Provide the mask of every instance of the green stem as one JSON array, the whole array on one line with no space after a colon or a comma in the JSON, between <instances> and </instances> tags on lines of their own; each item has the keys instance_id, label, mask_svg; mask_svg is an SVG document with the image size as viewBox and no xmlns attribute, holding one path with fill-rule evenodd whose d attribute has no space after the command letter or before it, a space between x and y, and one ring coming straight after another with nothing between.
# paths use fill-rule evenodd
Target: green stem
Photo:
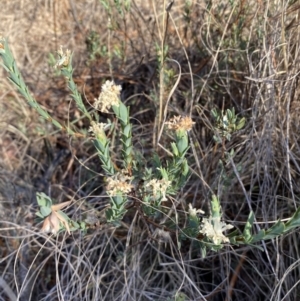
<instances>
[{"instance_id":1,"label":"green stem","mask_svg":"<svg viewBox=\"0 0 300 301\"><path fill-rule=\"evenodd\" d=\"M123 147L122 151L123 163L125 169L127 170L131 170L132 162L133 158L132 157L133 148L132 141L132 125L129 121L129 108L127 107L120 101L119 106L112 106L113 110L117 117L120 122L121 126L122 133L121 134L121 142Z\"/></svg>"},{"instance_id":2,"label":"green stem","mask_svg":"<svg viewBox=\"0 0 300 301\"><path fill-rule=\"evenodd\" d=\"M8 78L13 84L17 89L20 94L26 99L29 105L33 108L45 119L51 122L56 127L60 130L65 130L69 134L74 136L78 134L69 128L62 125L56 120L50 116L48 112L43 109L37 102L30 93L22 77L20 72L17 67L15 60L11 51L10 50L6 39L1 39L0 44L1 44L0 51L0 55L3 61L2 65L9 74Z\"/></svg>"},{"instance_id":3,"label":"green stem","mask_svg":"<svg viewBox=\"0 0 300 301\"><path fill-rule=\"evenodd\" d=\"M64 77L65 75L65 77L67 81L69 90L71 91L71 95L75 102L79 110L91 121L92 121L92 117L91 116L87 110L82 100L81 94L78 91L77 85L75 83L73 79L73 74L72 59L72 55L71 55L67 66L62 66L61 68L61 72Z\"/></svg>"}]
</instances>

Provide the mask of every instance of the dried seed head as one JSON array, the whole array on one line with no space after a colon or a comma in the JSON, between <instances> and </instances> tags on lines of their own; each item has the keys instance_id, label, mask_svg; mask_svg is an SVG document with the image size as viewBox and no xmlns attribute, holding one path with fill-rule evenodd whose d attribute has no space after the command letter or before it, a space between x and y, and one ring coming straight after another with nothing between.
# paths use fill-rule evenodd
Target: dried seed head
<instances>
[{"instance_id":1,"label":"dried seed head","mask_svg":"<svg viewBox=\"0 0 300 301\"><path fill-rule=\"evenodd\" d=\"M104 113L108 113L108 110L113 106L119 106L119 101L120 103L119 96L120 98L121 86L119 85L115 85L114 81L106 81L102 86L102 90L97 100L96 98L94 104L95 108L100 110L100 111Z\"/></svg>"},{"instance_id":2,"label":"dried seed head","mask_svg":"<svg viewBox=\"0 0 300 301\"><path fill-rule=\"evenodd\" d=\"M54 213L56 212L52 212L49 216L50 223L52 231L50 231L54 234L58 233L60 228L60 222L56 214Z\"/></svg>"},{"instance_id":3,"label":"dried seed head","mask_svg":"<svg viewBox=\"0 0 300 301\"><path fill-rule=\"evenodd\" d=\"M48 233L51 232L51 226L49 216L47 216L44 220L43 225L41 231L42 232Z\"/></svg>"},{"instance_id":4,"label":"dried seed head","mask_svg":"<svg viewBox=\"0 0 300 301\"><path fill-rule=\"evenodd\" d=\"M171 241L171 236L169 232L165 231L162 229L157 228L153 234L153 237L157 239L160 243L167 243Z\"/></svg>"},{"instance_id":5,"label":"dried seed head","mask_svg":"<svg viewBox=\"0 0 300 301\"><path fill-rule=\"evenodd\" d=\"M55 68L59 68L66 67L69 65L71 57L71 51L67 49L64 53L62 46L59 47L61 48L57 51L58 57L57 64L56 62Z\"/></svg>"},{"instance_id":6,"label":"dried seed head","mask_svg":"<svg viewBox=\"0 0 300 301\"><path fill-rule=\"evenodd\" d=\"M55 215L53 211L51 214L44 219L43 225L41 231L47 233L51 233L55 234L58 233L59 229L60 229L60 225L59 220L56 215Z\"/></svg>"},{"instance_id":7,"label":"dried seed head","mask_svg":"<svg viewBox=\"0 0 300 301\"><path fill-rule=\"evenodd\" d=\"M186 132L190 131L192 128L193 124L195 124L190 117L176 116L175 116L168 122L166 122L167 125L169 129L177 131L182 131L182 130Z\"/></svg>"},{"instance_id":8,"label":"dried seed head","mask_svg":"<svg viewBox=\"0 0 300 301\"><path fill-rule=\"evenodd\" d=\"M68 224L68 220L63 216L60 210L68 206L72 201L68 201L54 205L51 206L51 212L44 220L43 225L41 231L43 232L56 234L60 231L61 224L65 227L68 233L70 234L70 229Z\"/></svg>"}]
</instances>

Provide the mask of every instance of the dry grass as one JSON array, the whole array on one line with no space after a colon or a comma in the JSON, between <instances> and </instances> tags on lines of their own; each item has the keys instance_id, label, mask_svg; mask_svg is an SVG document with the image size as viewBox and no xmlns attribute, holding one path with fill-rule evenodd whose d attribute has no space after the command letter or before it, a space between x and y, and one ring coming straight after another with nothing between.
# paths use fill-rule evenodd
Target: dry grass
<instances>
[{"instance_id":1,"label":"dry grass","mask_svg":"<svg viewBox=\"0 0 300 301\"><path fill-rule=\"evenodd\" d=\"M193 146L190 153L190 160L194 173L179 199L184 203L193 202L194 206L207 210L211 190L219 194L226 219L242 230L251 208L255 213L258 228L268 227L279 218L289 218L299 205L300 184L299 179L300 166L299 117L300 106L298 80L299 69L299 6L297 1L235 1L193 1L177 0L172 7L167 30L163 30L162 13L163 1L132 1L131 10L122 17L115 8L111 12L112 31L108 29L108 14L98 0L75 1L71 0L54 1L2 0L0 31L7 37L26 82L38 101L60 121L66 122L80 116L76 106L71 103L63 79L55 76L47 56L62 45L74 51L75 79L88 103L97 97L103 80L113 78L123 86L123 99L130 106L135 125L133 143L146 153L155 139L156 116L169 97L168 113L191 114L197 124L191 135ZM298 235L296 231L284 237L262 244L264 252L252 247L227 247L218 253L210 252L204 260L198 250L188 243L178 250L175 240L155 235L155 228L148 224L137 214L125 220L121 228L98 226L83 237L80 233L50 237L39 232L40 226L34 222L34 213L36 208L35 191L43 191L60 201L75 200L71 215L79 216L85 212L100 212L106 204L102 175L99 162L88 139L74 140L57 131L37 115L14 90L3 75L0 84L0 300L153 300L157 301L174 300L298 300L300 295L298 280L300 275ZM216 107L233 108L247 119L246 127L235 135L226 145L226 149L235 148L235 157L224 167L229 180L220 179L219 161L222 157L222 149L213 142L212 121L210 110ZM156 45L162 45L163 40L169 48L168 57L179 62L167 61L164 69L174 71L163 84L165 90L159 89L158 57ZM92 30L98 33L103 54L90 63L85 41ZM78 120L77 127L85 129L88 125L85 120ZM184 293L184 299L174 298L177 293ZM159 148L159 153L162 157L166 154Z\"/></svg>"}]
</instances>

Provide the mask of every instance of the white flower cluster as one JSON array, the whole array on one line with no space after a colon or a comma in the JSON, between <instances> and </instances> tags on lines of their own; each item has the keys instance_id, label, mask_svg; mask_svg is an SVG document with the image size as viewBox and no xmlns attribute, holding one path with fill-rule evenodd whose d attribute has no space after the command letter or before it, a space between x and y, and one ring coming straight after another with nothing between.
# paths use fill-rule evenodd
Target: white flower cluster
<instances>
[{"instance_id":1,"label":"white flower cluster","mask_svg":"<svg viewBox=\"0 0 300 301\"><path fill-rule=\"evenodd\" d=\"M182 130L187 132L191 130L193 125L195 124L190 117L179 116L175 116L167 122L166 123L167 127L168 125L168 129L177 131Z\"/></svg>"},{"instance_id":2,"label":"white flower cluster","mask_svg":"<svg viewBox=\"0 0 300 301\"><path fill-rule=\"evenodd\" d=\"M189 205L189 215L194 217L197 216L197 213L203 214L206 212L202 211L204 210L198 209L193 208L191 202Z\"/></svg>"},{"instance_id":3,"label":"white flower cluster","mask_svg":"<svg viewBox=\"0 0 300 301\"><path fill-rule=\"evenodd\" d=\"M145 188L150 188L154 197L155 197L159 194L163 195L162 196L162 201L166 201L167 200L166 196L166 192L168 188L171 184L171 181L163 179L159 180L157 179L153 179L146 183Z\"/></svg>"},{"instance_id":4,"label":"white flower cluster","mask_svg":"<svg viewBox=\"0 0 300 301\"><path fill-rule=\"evenodd\" d=\"M229 239L222 233L225 231L233 228L233 226L224 222L221 221L220 217L214 217L210 216L209 218L202 218L202 220L199 231L203 234L216 245L220 245L220 243L224 243L229 242ZM198 213L203 214L205 213L201 209L197 209L193 208L191 204L189 204L189 215L192 217L196 217Z\"/></svg>"},{"instance_id":5,"label":"white flower cluster","mask_svg":"<svg viewBox=\"0 0 300 301\"><path fill-rule=\"evenodd\" d=\"M107 192L110 196L114 196L121 193L122 194L127 194L133 189L133 185L129 183L132 179L132 177L127 176L122 173L117 173L117 174L107 179L107 183L108 183L106 188Z\"/></svg>"},{"instance_id":6,"label":"white flower cluster","mask_svg":"<svg viewBox=\"0 0 300 301\"><path fill-rule=\"evenodd\" d=\"M119 101L120 103L119 96L120 98L121 86L119 85L115 85L114 81L106 81L102 86L102 90L97 100L96 98L94 104L95 108L100 110L100 111L104 113L108 113L108 110L113 106L119 106Z\"/></svg>"},{"instance_id":7,"label":"white flower cluster","mask_svg":"<svg viewBox=\"0 0 300 301\"><path fill-rule=\"evenodd\" d=\"M63 47L61 45L60 48L57 52L58 56L58 59L56 63L55 68L67 67L70 61L71 57L71 51L67 49L66 51L63 51Z\"/></svg>"},{"instance_id":8,"label":"white flower cluster","mask_svg":"<svg viewBox=\"0 0 300 301\"><path fill-rule=\"evenodd\" d=\"M201 231L208 238L216 245L218 245L222 242L227 243L225 242L229 242L229 240L222 232L233 228L233 226L224 222L222 222L218 216L214 218L210 216L209 218L203 218L202 222Z\"/></svg>"},{"instance_id":9,"label":"white flower cluster","mask_svg":"<svg viewBox=\"0 0 300 301\"><path fill-rule=\"evenodd\" d=\"M110 124L104 123L100 123L92 122L89 128L88 132L90 132L96 137L103 135L104 131L110 126Z\"/></svg>"}]
</instances>

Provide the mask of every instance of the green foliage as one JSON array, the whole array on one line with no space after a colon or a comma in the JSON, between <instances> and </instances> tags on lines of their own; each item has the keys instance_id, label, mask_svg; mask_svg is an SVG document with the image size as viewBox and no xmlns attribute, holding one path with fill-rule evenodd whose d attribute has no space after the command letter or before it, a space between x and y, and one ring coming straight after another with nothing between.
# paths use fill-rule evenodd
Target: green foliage
<instances>
[{"instance_id":1,"label":"green foliage","mask_svg":"<svg viewBox=\"0 0 300 301\"><path fill-rule=\"evenodd\" d=\"M88 110L85 105L73 79L72 56L71 52L59 49L56 67L65 78L72 97L83 116L90 122L94 145L107 178L107 192L110 207L106 209L106 222L118 226L130 209L152 220L154 224L170 212L169 205L163 206L164 202L168 202L172 196L176 196L185 184L190 173L186 156L190 146L188 132L192 127L193 123L191 119L187 117L178 116L166 122L174 141L169 144L168 150L171 155L163 160L154 152L152 156L144 156L135 149L132 140L132 125L128 107L119 100L121 87L108 80L104 86L94 109L107 113L111 107L116 118L108 119L108 123L99 123L99 117L95 110ZM231 225L222 221L222 214L220 198L212 193L208 217L202 210L193 208L189 203L189 209L180 213L175 212L162 224L172 231L179 231L179 245L185 240L190 240L201 252L204 257L208 250L218 251L226 244L238 245L243 244L253 245L263 240L273 239L288 232L300 226L300 207L287 222L278 221L268 229L262 229L254 234L253 229L255 219L254 212L250 212L242 233ZM83 221L75 221L69 218L61 209L68 206L70 202L54 205L50 197L42 193L37 193L37 202L40 210L36 214L43 222L43 229L48 232L57 233L64 230L69 231L81 230L86 231L88 225ZM20 74L6 40L2 38L0 42L0 55L3 61L2 65L8 73L8 78L34 109L44 118L52 122L57 128L66 130L69 134L76 136L75 132L69 127L64 127L50 116L36 101L31 95ZM222 112L215 109L211 112L215 122L214 126L215 140L224 144L226 140L230 140L233 134L244 127L246 120L237 116L233 107ZM104 132L109 128L116 133L122 147L119 160L114 163L110 144L110 139ZM220 178L230 181L232 176L225 173L224 163L229 162L234 158L234 149L228 149L222 159L222 171ZM92 38L91 54L95 55L98 47L97 39ZM123 2L115 1L116 8L123 10L129 2ZM165 68L167 79L172 79L173 73ZM110 10L109 1L101 1L106 8ZM174 300L184 300L185 297L179 295ZM160 58L167 54L167 47ZM182 225L179 230L178 222ZM227 235L226 230L231 230Z\"/></svg>"},{"instance_id":2,"label":"green foliage","mask_svg":"<svg viewBox=\"0 0 300 301\"><path fill-rule=\"evenodd\" d=\"M125 208L125 205L127 201L127 197L125 197L121 195L117 195L117 196L110 197L111 203L111 208L109 208L106 210L106 214L107 222L112 223L116 226L120 226L120 222L123 217L127 211Z\"/></svg>"},{"instance_id":3,"label":"green foliage","mask_svg":"<svg viewBox=\"0 0 300 301\"><path fill-rule=\"evenodd\" d=\"M165 61L165 57L166 58L169 51L169 49L168 45L164 45L163 52L160 45L156 44L155 46L156 46L157 57L159 65L158 70L161 70ZM164 69L164 76L166 76L167 77L163 79L167 81L170 76L170 71L167 70L166 72ZM172 71L171 71L172 73L174 72Z\"/></svg>"},{"instance_id":4,"label":"green foliage","mask_svg":"<svg viewBox=\"0 0 300 301\"><path fill-rule=\"evenodd\" d=\"M213 109L211 112L215 122L215 129L217 133L218 134L214 136L215 141L220 143L221 141L219 137L223 137L227 140L230 141L232 134L237 131L243 128L245 124L246 120L244 117L239 119L235 113L235 109L234 108L230 109L227 109L225 112L221 111L216 110L218 109Z\"/></svg>"},{"instance_id":5,"label":"green foliage","mask_svg":"<svg viewBox=\"0 0 300 301\"><path fill-rule=\"evenodd\" d=\"M43 192L41 193L36 193L37 202L40 207L40 211L36 212L36 215L42 219L50 215L52 211L51 209L52 203L52 202L51 198L44 193Z\"/></svg>"},{"instance_id":6,"label":"green foliage","mask_svg":"<svg viewBox=\"0 0 300 301\"><path fill-rule=\"evenodd\" d=\"M214 218L221 218L221 208L219 200L216 195L214 195L212 196L211 205L211 216Z\"/></svg>"},{"instance_id":7,"label":"green foliage","mask_svg":"<svg viewBox=\"0 0 300 301\"><path fill-rule=\"evenodd\" d=\"M100 35L96 32L95 31L91 31L86 38L85 43L86 43L87 51L90 62L94 61L98 58L107 58L108 56L108 50L106 46L107 45L101 45L100 39Z\"/></svg>"},{"instance_id":8,"label":"green foliage","mask_svg":"<svg viewBox=\"0 0 300 301\"><path fill-rule=\"evenodd\" d=\"M118 106L112 106L114 112L116 116L120 122L122 130L121 142L123 146L122 153L123 164L123 168L127 170L131 169L133 152L132 137L132 125L129 120L129 108L125 106L121 101Z\"/></svg>"},{"instance_id":9,"label":"green foliage","mask_svg":"<svg viewBox=\"0 0 300 301\"><path fill-rule=\"evenodd\" d=\"M39 113L41 117L53 123L54 126L60 130L65 130L71 135L75 135L74 131L68 127L66 128L62 125L56 120L49 115L49 113L41 107L30 93L22 77L20 72L17 67L15 60L11 51L10 50L6 39L2 38L0 42L3 47L0 50L0 56L2 59L3 63L1 64L8 73L8 78L12 84L16 87L19 93L27 100L29 105Z\"/></svg>"},{"instance_id":10,"label":"green foliage","mask_svg":"<svg viewBox=\"0 0 300 301\"><path fill-rule=\"evenodd\" d=\"M112 11L115 9L116 9L118 13L122 16L126 13L130 11L131 1L132 0L99 0L102 5L105 9L109 15L112 15Z\"/></svg>"},{"instance_id":11,"label":"green foliage","mask_svg":"<svg viewBox=\"0 0 300 301\"><path fill-rule=\"evenodd\" d=\"M61 73L65 78L67 82L69 90L70 90L71 94L70 94L74 100L78 108L84 115L86 117L90 120L92 120L92 118L85 106L82 100L81 94L79 92L77 86L74 81L73 78L72 56L72 55L68 50L64 53L62 49L61 48L58 52L59 57L57 62L56 67L60 69Z\"/></svg>"},{"instance_id":12,"label":"green foliage","mask_svg":"<svg viewBox=\"0 0 300 301\"><path fill-rule=\"evenodd\" d=\"M237 235L237 233L231 233L230 240L232 244L248 244L252 245L260 241L264 240L268 240L276 238L290 231L295 228L300 226L300 208L298 208L294 214L289 220L289 221L285 223L280 220L277 221L274 225L267 229L262 229L255 234L253 232L253 226L255 218L254 217L254 213L250 212L249 216L244 228L242 235Z\"/></svg>"},{"instance_id":13,"label":"green foliage","mask_svg":"<svg viewBox=\"0 0 300 301\"><path fill-rule=\"evenodd\" d=\"M109 128L112 124L108 124L104 127L106 128L99 127L96 123L92 123L92 127L96 127L98 131L94 130L95 138L93 141L96 149L98 153L102 165L101 165L105 172L109 175L114 175L116 171L113 165L113 163L110 156L110 142L105 133L105 129Z\"/></svg>"},{"instance_id":14,"label":"green foliage","mask_svg":"<svg viewBox=\"0 0 300 301\"><path fill-rule=\"evenodd\" d=\"M43 221L43 226L42 230L46 232L51 232L55 234L63 230L73 231L80 230L86 231L86 224L83 222L79 223L71 219L63 212L59 209L62 209L70 204L70 202L61 203L61 204L54 205L52 199L48 196L42 192L41 193L37 192L36 194L37 202L40 208L35 214Z\"/></svg>"},{"instance_id":15,"label":"green foliage","mask_svg":"<svg viewBox=\"0 0 300 301\"><path fill-rule=\"evenodd\" d=\"M169 298L163 301L186 301L188 300L186 294L185 294L181 292L178 293L177 292L173 298Z\"/></svg>"}]
</instances>

